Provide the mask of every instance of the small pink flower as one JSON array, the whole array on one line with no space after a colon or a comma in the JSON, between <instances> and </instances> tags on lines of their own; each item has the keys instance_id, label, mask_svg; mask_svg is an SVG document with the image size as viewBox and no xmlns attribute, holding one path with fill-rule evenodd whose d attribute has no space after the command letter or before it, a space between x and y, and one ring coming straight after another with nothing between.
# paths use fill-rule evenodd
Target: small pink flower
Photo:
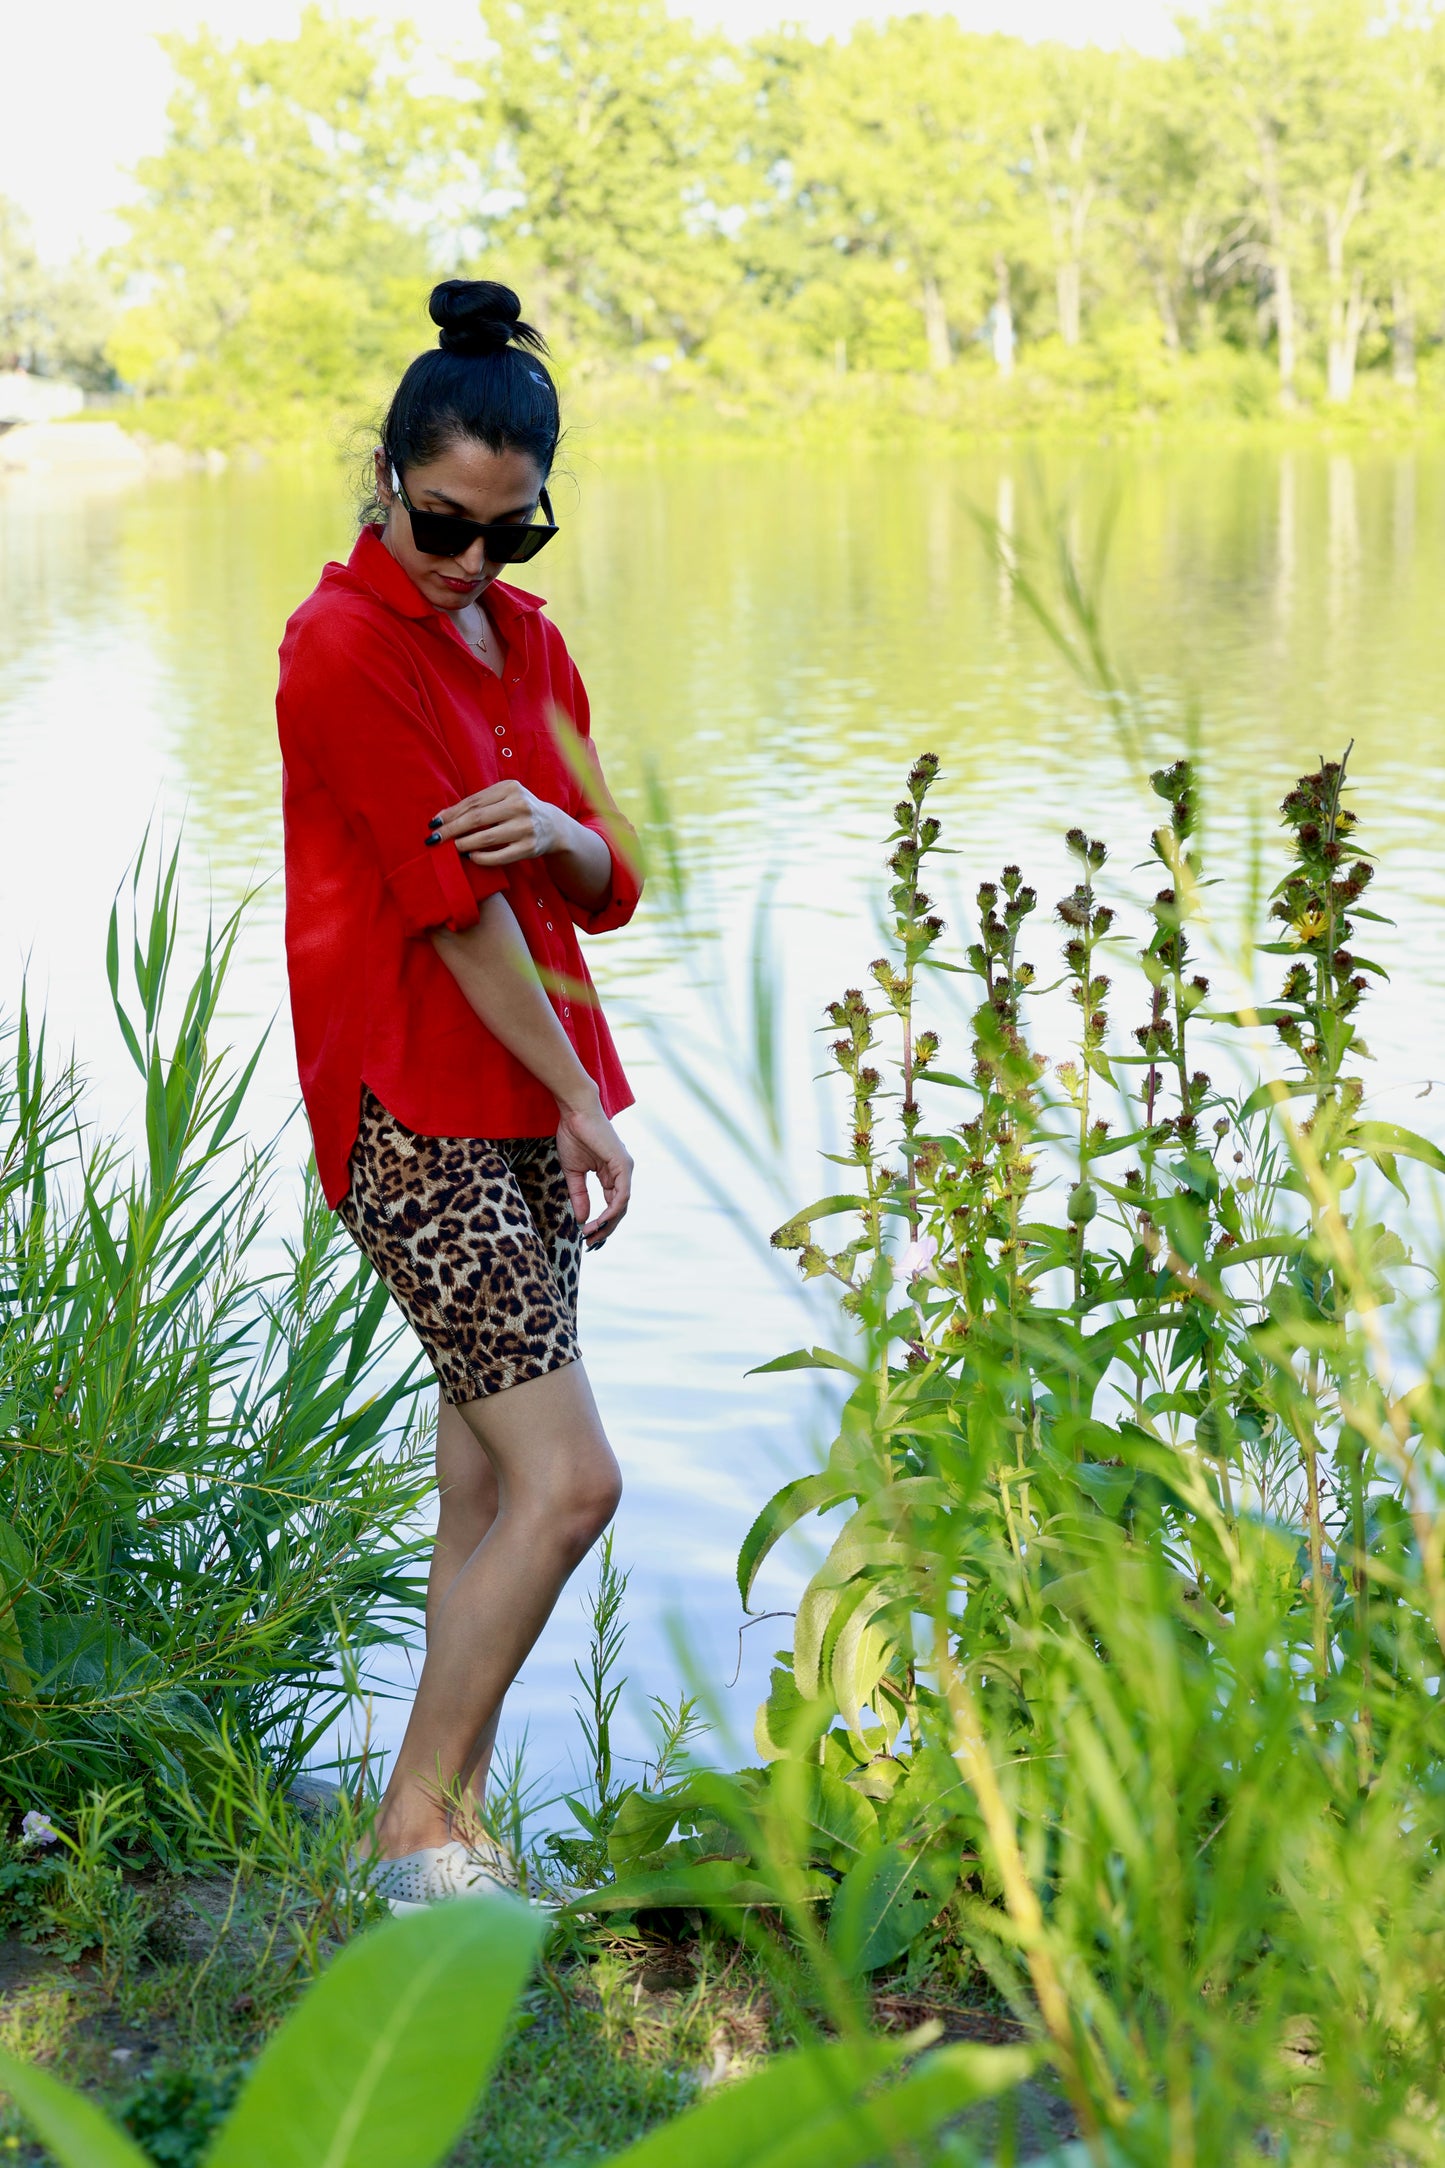
<instances>
[{"instance_id":1,"label":"small pink flower","mask_svg":"<svg viewBox=\"0 0 1445 2168\"><path fill-rule=\"evenodd\" d=\"M935 1237L926 1234L913 1239L907 1244L896 1262L895 1271L896 1276L910 1281L928 1272L936 1259L938 1246Z\"/></svg>"},{"instance_id":2,"label":"small pink flower","mask_svg":"<svg viewBox=\"0 0 1445 2168\"><path fill-rule=\"evenodd\" d=\"M20 1842L27 1845L47 1846L59 1841L60 1833L45 1814L33 1810L26 1813L22 1821Z\"/></svg>"}]
</instances>

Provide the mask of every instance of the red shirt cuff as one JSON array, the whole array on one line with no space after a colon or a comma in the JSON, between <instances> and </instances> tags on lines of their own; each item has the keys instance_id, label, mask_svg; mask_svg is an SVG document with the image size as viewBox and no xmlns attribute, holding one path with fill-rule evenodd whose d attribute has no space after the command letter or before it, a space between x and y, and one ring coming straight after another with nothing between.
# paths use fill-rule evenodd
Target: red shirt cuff
<instances>
[{"instance_id":1,"label":"red shirt cuff","mask_svg":"<svg viewBox=\"0 0 1445 2168\"><path fill-rule=\"evenodd\" d=\"M611 860L611 878L608 891L600 904L589 908L564 898L569 915L580 930L590 933L599 933L619 928L629 922L640 900L642 885L639 868L623 854L607 823L599 816L581 816L581 823L601 836L608 847Z\"/></svg>"},{"instance_id":2,"label":"red shirt cuff","mask_svg":"<svg viewBox=\"0 0 1445 2168\"><path fill-rule=\"evenodd\" d=\"M464 931L478 922L480 901L489 895L506 889L506 874L497 869L483 869L463 861L452 844L429 846L388 873L388 885L399 907L406 933L416 936L435 930Z\"/></svg>"}]
</instances>

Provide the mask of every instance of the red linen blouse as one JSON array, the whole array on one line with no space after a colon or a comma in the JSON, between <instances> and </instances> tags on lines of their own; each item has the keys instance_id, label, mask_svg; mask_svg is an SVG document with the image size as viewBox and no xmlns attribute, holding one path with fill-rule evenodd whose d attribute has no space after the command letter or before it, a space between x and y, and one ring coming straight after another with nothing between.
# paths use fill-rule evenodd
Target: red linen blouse
<instances>
[{"instance_id":1,"label":"red linen blouse","mask_svg":"<svg viewBox=\"0 0 1445 2168\"><path fill-rule=\"evenodd\" d=\"M323 1189L333 1207L346 1192L363 1082L406 1127L428 1136L515 1137L548 1135L559 1119L554 1098L483 1026L428 938L433 929L464 930L477 922L481 899L504 890L558 1013L610 1116L633 1100L579 949L577 928L596 933L626 924L640 897L634 834L610 800L590 738L587 696L561 635L543 614L540 599L497 582L487 590L487 608L507 655L500 678L473 656L446 613L432 608L370 527L363 529L347 565L328 563L314 592L291 617L283 637L277 707L283 766L287 959L299 1072ZM426 838L431 817L470 793L512 778L604 836L612 856L611 889L595 910L572 904L553 883L545 857L487 870Z\"/></svg>"}]
</instances>

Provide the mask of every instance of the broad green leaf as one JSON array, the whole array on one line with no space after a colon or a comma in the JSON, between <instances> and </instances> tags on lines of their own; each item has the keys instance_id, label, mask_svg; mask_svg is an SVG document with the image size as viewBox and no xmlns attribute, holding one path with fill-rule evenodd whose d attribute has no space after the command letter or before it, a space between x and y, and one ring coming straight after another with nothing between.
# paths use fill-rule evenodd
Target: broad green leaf
<instances>
[{"instance_id":1,"label":"broad green leaf","mask_svg":"<svg viewBox=\"0 0 1445 2168\"><path fill-rule=\"evenodd\" d=\"M784 2138L735 2168L858 2168L903 2156L974 2102L1008 2090L1028 2077L1038 2058L1027 2048L991 2048L960 2044L931 2053L903 2082L835 2111L824 2120Z\"/></svg>"},{"instance_id":2,"label":"broad green leaf","mask_svg":"<svg viewBox=\"0 0 1445 2168\"><path fill-rule=\"evenodd\" d=\"M677 1820L682 1802L678 1790L669 1789L656 1793L634 1790L627 1793L616 1813L607 1837L608 1857L615 1868L627 1866L655 1851L667 1841Z\"/></svg>"},{"instance_id":3,"label":"broad green leaf","mask_svg":"<svg viewBox=\"0 0 1445 2168\"><path fill-rule=\"evenodd\" d=\"M865 1209L869 1201L866 1196L853 1194L836 1194L824 1197L813 1204L790 1216L789 1224L807 1222L811 1223L815 1219L832 1216L844 1211Z\"/></svg>"},{"instance_id":4,"label":"broad green leaf","mask_svg":"<svg viewBox=\"0 0 1445 2168\"><path fill-rule=\"evenodd\" d=\"M844 1879L834 1899L828 1933L828 1944L848 1977L875 1969L902 1954L936 1915L957 1884L958 1859L938 1849L916 1854L893 1844L864 1855Z\"/></svg>"},{"instance_id":5,"label":"broad green leaf","mask_svg":"<svg viewBox=\"0 0 1445 2168\"><path fill-rule=\"evenodd\" d=\"M864 1373L860 1366L828 1349L816 1348L796 1350L750 1369L746 1374L750 1376L805 1369L829 1369L844 1372L857 1378L863 1377Z\"/></svg>"},{"instance_id":6,"label":"broad green leaf","mask_svg":"<svg viewBox=\"0 0 1445 2168\"><path fill-rule=\"evenodd\" d=\"M9 2092L46 2147L65 2168L149 2168L148 2158L99 2108L46 2072L0 2049L0 2084Z\"/></svg>"},{"instance_id":7,"label":"broad green leaf","mask_svg":"<svg viewBox=\"0 0 1445 2168\"><path fill-rule=\"evenodd\" d=\"M703 2101L610 2159L606 2168L755 2168L770 2147L793 2132L849 2109L856 2090L899 2062L909 2049L906 2039L849 2042L779 2055L743 2081L706 2097Z\"/></svg>"},{"instance_id":8,"label":"broad green leaf","mask_svg":"<svg viewBox=\"0 0 1445 2168\"><path fill-rule=\"evenodd\" d=\"M1314 1087L1305 1082L1291 1082L1269 1081L1260 1084L1247 1097L1240 1108L1240 1119L1244 1120L1275 1105L1283 1099L1310 1095Z\"/></svg>"},{"instance_id":9,"label":"broad green leaf","mask_svg":"<svg viewBox=\"0 0 1445 2168\"><path fill-rule=\"evenodd\" d=\"M500 2049L509 2018L546 1931L540 1917L512 1899L459 1899L386 1924L348 1944L271 2040L207 2160L205 2168L433 2168L457 2139Z\"/></svg>"},{"instance_id":10,"label":"broad green leaf","mask_svg":"<svg viewBox=\"0 0 1445 2168\"><path fill-rule=\"evenodd\" d=\"M567 1909L576 1912L606 1912L662 1908L778 1906L782 1901L779 1888L760 1873L732 1860L702 1860L655 1871L626 1876L576 1898ZM806 1877L807 1895L826 1894L826 1877Z\"/></svg>"},{"instance_id":11,"label":"broad green leaf","mask_svg":"<svg viewBox=\"0 0 1445 2168\"><path fill-rule=\"evenodd\" d=\"M744 1608L749 1604L753 1582L764 1559L783 1534L810 1511L826 1509L853 1494L842 1486L847 1481L831 1468L794 1480L775 1493L756 1518L740 1549L737 1572L738 1584Z\"/></svg>"},{"instance_id":12,"label":"broad green leaf","mask_svg":"<svg viewBox=\"0 0 1445 2168\"><path fill-rule=\"evenodd\" d=\"M793 1672L780 1666L772 1670L768 1697L758 1709L753 1735L760 1756L766 1761L805 1754L827 1729L836 1711L828 1698L805 1698L800 1692Z\"/></svg>"},{"instance_id":13,"label":"broad green leaf","mask_svg":"<svg viewBox=\"0 0 1445 2168\"><path fill-rule=\"evenodd\" d=\"M863 1740L863 1706L873 1701L875 1690L897 1647L897 1636L877 1622L877 1614L889 1601L887 1592L874 1586L851 1612L837 1638L830 1668L830 1678L840 1715L855 1739Z\"/></svg>"},{"instance_id":14,"label":"broad green leaf","mask_svg":"<svg viewBox=\"0 0 1445 2168\"><path fill-rule=\"evenodd\" d=\"M1085 1462L1077 1464L1074 1470L1075 1481L1110 1519L1118 1518L1138 1480L1138 1472L1131 1469Z\"/></svg>"},{"instance_id":15,"label":"broad green leaf","mask_svg":"<svg viewBox=\"0 0 1445 2168\"><path fill-rule=\"evenodd\" d=\"M799 1601L794 1620L793 1645L793 1675L800 1695L807 1701L816 1698L821 1690L823 1651L834 1614L851 1593L846 1587L820 1575L811 1580Z\"/></svg>"},{"instance_id":16,"label":"broad green leaf","mask_svg":"<svg viewBox=\"0 0 1445 2168\"><path fill-rule=\"evenodd\" d=\"M25 1657L17 1612L17 1604L32 1572L32 1563L23 1541L10 1523L0 1520L0 1680L11 1703L27 1701L34 1691L34 1678Z\"/></svg>"},{"instance_id":17,"label":"broad green leaf","mask_svg":"<svg viewBox=\"0 0 1445 2168\"><path fill-rule=\"evenodd\" d=\"M794 1673L800 1692L813 1697L823 1690L825 1668L839 1710L856 1730L858 1702L866 1699L873 1680L855 1691L855 1682L863 1668L862 1643L868 1626L878 1612L900 1599L897 1576L860 1576L836 1586L826 1565L809 1585L799 1603L794 1632Z\"/></svg>"},{"instance_id":18,"label":"broad green leaf","mask_svg":"<svg viewBox=\"0 0 1445 2168\"><path fill-rule=\"evenodd\" d=\"M1445 1172L1445 1152L1437 1144L1413 1131L1394 1123L1369 1121L1355 1124L1351 1133L1351 1141L1372 1157L1383 1155L1406 1157L1426 1165L1438 1172Z\"/></svg>"},{"instance_id":19,"label":"broad green leaf","mask_svg":"<svg viewBox=\"0 0 1445 2168\"><path fill-rule=\"evenodd\" d=\"M811 1848L826 1852L832 1865L846 1865L878 1843L878 1818L871 1801L830 1770L813 1763L788 1762L776 1766L773 1775L773 1794L786 1818L805 1822L815 1841Z\"/></svg>"}]
</instances>

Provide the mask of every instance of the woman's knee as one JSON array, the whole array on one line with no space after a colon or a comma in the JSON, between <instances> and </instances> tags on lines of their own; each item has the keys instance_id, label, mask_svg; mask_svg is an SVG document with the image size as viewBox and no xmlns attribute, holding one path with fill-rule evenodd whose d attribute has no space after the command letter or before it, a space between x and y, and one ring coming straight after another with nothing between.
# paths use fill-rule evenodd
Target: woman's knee
<instances>
[{"instance_id":1,"label":"woman's knee","mask_svg":"<svg viewBox=\"0 0 1445 2168\"><path fill-rule=\"evenodd\" d=\"M545 1533L545 1538L573 1565L581 1560L614 1518L622 1495L622 1475L610 1452L589 1457L586 1463L559 1471L550 1482L529 1493L523 1508Z\"/></svg>"},{"instance_id":2,"label":"woman's knee","mask_svg":"<svg viewBox=\"0 0 1445 2168\"><path fill-rule=\"evenodd\" d=\"M468 1537L473 1543L480 1540L497 1516L500 1500L496 1473L480 1450L473 1447L474 1459L469 1462L454 1458L448 1466L438 1466L437 1477L439 1528L460 1538Z\"/></svg>"}]
</instances>

